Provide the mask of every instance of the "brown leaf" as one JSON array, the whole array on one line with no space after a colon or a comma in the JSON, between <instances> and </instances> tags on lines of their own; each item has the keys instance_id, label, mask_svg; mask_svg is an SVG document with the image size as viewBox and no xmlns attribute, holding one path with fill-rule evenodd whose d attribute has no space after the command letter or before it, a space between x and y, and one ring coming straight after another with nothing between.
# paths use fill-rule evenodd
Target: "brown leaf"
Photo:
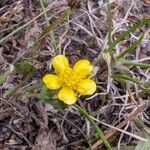
<instances>
[{"instance_id":1,"label":"brown leaf","mask_svg":"<svg viewBox=\"0 0 150 150\"><path fill-rule=\"evenodd\" d=\"M57 138L58 140L59 135L57 131L56 130L52 130L49 132L45 129L41 129L38 134L37 138L36 139L36 143L32 150L57 150L56 143Z\"/></svg>"}]
</instances>

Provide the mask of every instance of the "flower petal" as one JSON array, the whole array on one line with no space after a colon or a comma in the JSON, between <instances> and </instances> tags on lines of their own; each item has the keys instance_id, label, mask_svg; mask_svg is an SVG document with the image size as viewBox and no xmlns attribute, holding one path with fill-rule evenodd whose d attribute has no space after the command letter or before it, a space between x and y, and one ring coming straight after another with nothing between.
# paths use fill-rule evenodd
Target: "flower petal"
<instances>
[{"instance_id":1,"label":"flower petal","mask_svg":"<svg viewBox=\"0 0 150 150\"><path fill-rule=\"evenodd\" d=\"M93 68L93 67L89 61L87 60L81 60L77 61L73 67L73 71L75 71L77 75L81 78L85 78L88 74L89 75Z\"/></svg>"},{"instance_id":2,"label":"flower petal","mask_svg":"<svg viewBox=\"0 0 150 150\"><path fill-rule=\"evenodd\" d=\"M76 91L80 93L82 95L92 95L96 90L96 84L93 80L86 78L88 79L81 80L75 87Z\"/></svg>"},{"instance_id":3,"label":"flower petal","mask_svg":"<svg viewBox=\"0 0 150 150\"><path fill-rule=\"evenodd\" d=\"M63 87L59 92L58 94L58 98L64 102L65 103L69 105L74 104L77 100L76 94L74 92L71 88L67 87Z\"/></svg>"},{"instance_id":4,"label":"flower petal","mask_svg":"<svg viewBox=\"0 0 150 150\"><path fill-rule=\"evenodd\" d=\"M43 77L43 82L46 84L47 88L54 90L59 89L61 86L62 88L62 83L59 77L55 75L51 74L48 74Z\"/></svg>"},{"instance_id":5,"label":"flower petal","mask_svg":"<svg viewBox=\"0 0 150 150\"><path fill-rule=\"evenodd\" d=\"M56 72L56 73L61 74L63 74L65 71L69 66L68 59L63 55L58 55L55 57L54 58L52 61L52 64Z\"/></svg>"}]
</instances>

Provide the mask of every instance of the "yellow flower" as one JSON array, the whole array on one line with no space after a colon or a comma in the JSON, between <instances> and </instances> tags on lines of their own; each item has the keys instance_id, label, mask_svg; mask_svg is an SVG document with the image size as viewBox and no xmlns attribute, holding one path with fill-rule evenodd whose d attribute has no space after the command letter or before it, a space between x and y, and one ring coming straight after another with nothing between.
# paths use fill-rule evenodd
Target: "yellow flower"
<instances>
[{"instance_id":1,"label":"yellow flower","mask_svg":"<svg viewBox=\"0 0 150 150\"><path fill-rule=\"evenodd\" d=\"M47 87L48 88L52 90L55 90L60 89L58 93L58 98L68 105L74 104L77 100L76 92L77 92L82 95L92 95L96 90L96 86L95 82L88 77L91 72L93 68L93 67L89 61L87 60L80 60L76 62L72 69L69 65L68 60L64 55L57 55L52 61L53 69L54 67L56 75L54 74L47 74L43 77L43 81Z\"/></svg>"}]
</instances>

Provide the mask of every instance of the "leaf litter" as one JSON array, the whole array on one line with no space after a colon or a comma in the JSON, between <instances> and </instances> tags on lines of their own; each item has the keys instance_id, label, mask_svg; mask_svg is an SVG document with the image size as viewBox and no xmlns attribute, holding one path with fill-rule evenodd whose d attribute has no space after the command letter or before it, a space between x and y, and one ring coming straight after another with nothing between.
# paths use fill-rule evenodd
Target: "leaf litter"
<instances>
[{"instance_id":1,"label":"leaf litter","mask_svg":"<svg viewBox=\"0 0 150 150\"><path fill-rule=\"evenodd\" d=\"M74 126L64 120L67 119L80 128L88 137L93 149L101 150L105 149L92 128L86 120L79 114L77 110L72 107L67 108L62 111L45 102L41 101L36 97L32 96L26 96L30 93L39 93L39 89L32 88L23 95L25 97L19 96L25 91L21 91L34 83L38 83L43 75L50 70L50 62L54 55L54 51L50 40L48 37L34 54L26 55L22 55L25 51L31 47L45 27L45 21L44 16L40 16L30 24L18 31L0 44L0 81L1 85L0 92L1 97L0 102L0 149L17 149L21 150L32 149L46 150L65 149L63 150L88 149L87 139L84 138L79 130ZM78 103L88 111L94 118L104 132L107 138L112 137L110 140L112 147L121 147L126 144L135 148L141 147L139 137L148 139L139 133L143 132L149 137L150 120L149 103L150 95L149 90L150 70L131 66L125 66L121 64L117 64L114 69L115 74L128 73L127 75L134 75L140 81L140 85L130 81L126 84L112 78L108 79L109 71L108 55L105 60L100 56L107 47L108 43L107 16L107 6L105 2L101 1L88 0L83 2L83 7L79 10L77 10L57 27L53 30L57 43L57 49L68 57L71 65L79 59L87 59L93 63L97 69L96 74L94 78L98 86L97 91L93 96L89 97L83 96L79 97ZM33 19L41 13L42 9L38 1L6 0L0 2L0 39L6 36L19 27ZM112 37L115 38L133 24L141 20L149 18L150 14L149 1L145 0L126 1L122 0L110 0L112 12ZM140 28L126 37L123 41L116 45L114 53L119 54L138 39L140 34L145 31L144 37L140 45L125 57L129 60L137 60L145 63L150 64L149 52L150 42L150 30L148 25ZM18 85L26 78L15 69L10 70L10 66L22 60L27 60L37 68L37 75L30 78L23 86L21 90L18 89L7 98L6 96L12 89ZM51 22L55 21L63 12L59 10L66 10L68 7L67 1L43 1L46 8L52 8L47 11L47 15ZM141 124L133 119L137 118L143 123ZM65 119L60 118L59 115L63 116ZM114 130L115 126L119 130ZM112 127L106 125L109 123ZM124 132L120 131L119 129L126 131ZM133 134L126 134L125 132Z\"/></svg>"}]
</instances>

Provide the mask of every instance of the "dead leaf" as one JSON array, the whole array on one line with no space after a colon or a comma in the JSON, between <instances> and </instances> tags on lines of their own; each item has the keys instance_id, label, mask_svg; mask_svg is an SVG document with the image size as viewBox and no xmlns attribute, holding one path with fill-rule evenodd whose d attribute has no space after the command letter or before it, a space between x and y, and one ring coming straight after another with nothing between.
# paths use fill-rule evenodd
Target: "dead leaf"
<instances>
[{"instance_id":1,"label":"dead leaf","mask_svg":"<svg viewBox=\"0 0 150 150\"><path fill-rule=\"evenodd\" d=\"M36 143L32 150L57 150L56 141L60 135L58 134L57 130L51 130L49 133L48 130L44 129L41 129L38 134L37 138L36 139Z\"/></svg>"}]
</instances>

